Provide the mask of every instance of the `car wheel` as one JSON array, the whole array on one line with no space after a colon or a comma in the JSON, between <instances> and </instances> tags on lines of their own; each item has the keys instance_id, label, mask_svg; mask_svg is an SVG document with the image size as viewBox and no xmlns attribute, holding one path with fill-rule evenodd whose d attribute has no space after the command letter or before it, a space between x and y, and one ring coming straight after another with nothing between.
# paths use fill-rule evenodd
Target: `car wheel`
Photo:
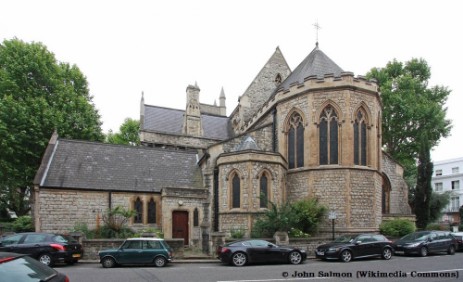
<instances>
[{"instance_id":1,"label":"car wheel","mask_svg":"<svg viewBox=\"0 0 463 282\"><path fill-rule=\"evenodd\" d=\"M289 253L289 262L292 264L300 264L302 261L302 257L301 253L300 253L296 251L293 251Z\"/></svg>"},{"instance_id":2,"label":"car wheel","mask_svg":"<svg viewBox=\"0 0 463 282\"><path fill-rule=\"evenodd\" d=\"M247 258L246 254L245 254L241 252L237 252L232 255L232 264L235 266L244 266L247 262Z\"/></svg>"},{"instance_id":3,"label":"car wheel","mask_svg":"<svg viewBox=\"0 0 463 282\"><path fill-rule=\"evenodd\" d=\"M154 259L154 263L156 267L163 267L167 264L167 260L163 257L161 256L159 256Z\"/></svg>"},{"instance_id":4,"label":"car wheel","mask_svg":"<svg viewBox=\"0 0 463 282\"><path fill-rule=\"evenodd\" d=\"M111 268L115 266L115 264L116 264L114 259L110 257L106 257L102 259L101 263L104 268Z\"/></svg>"},{"instance_id":5,"label":"car wheel","mask_svg":"<svg viewBox=\"0 0 463 282\"><path fill-rule=\"evenodd\" d=\"M421 247L420 251L420 255L423 257L427 256L428 252L428 249L427 248L423 246L424 247Z\"/></svg>"},{"instance_id":6,"label":"car wheel","mask_svg":"<svg viewBox=\"0 0 463 282\"><path fill-rule=\"evenodd\" d=\"M386 260L387 260L391 259L392 255L392 250L389 248L384 248L382 252L382 258Z\"/></svg>"},{"instance_id":7,"label":"car wheel","mask_svg":"<svg viewBox=\"0 0 463 282\"><path fill-rule=\"evenodd\" d=\"M454 255L455 253L455 247L452 245L451 245L448 250L447 253L450 255Z\"/></svg>"},{"instance_id":8,"label":"car wheel","mask_svg":"<svg viewBox=\"0 0 463 282\"><path fill-rule=\"evenodd\" d=\"M53 265L53 261L52 257L48 254L41 254L38 258L39 261L44 264L48 266L52 266Z\"/></svg>"},{"instance_id":9,"label":"car wheel","mask_svg":"<svg viewBox=\"0 0 463 282\"><path fill-rule=\"evenodd\" d=\"M341 256L340 256L342 261L345 262L350 262L352 259L352 254L349 250L345 250L341 252Z\"/></svg>"}]
</instances>

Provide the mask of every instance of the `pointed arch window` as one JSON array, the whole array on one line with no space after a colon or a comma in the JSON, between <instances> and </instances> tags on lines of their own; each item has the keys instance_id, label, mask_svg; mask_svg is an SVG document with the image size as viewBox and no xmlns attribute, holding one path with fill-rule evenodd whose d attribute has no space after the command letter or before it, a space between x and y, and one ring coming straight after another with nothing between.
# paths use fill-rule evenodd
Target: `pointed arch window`
<instances>
[{"instance_id":1,"label":"pointed arch window","mask_svg":"<svg viewBox=\"0 0 463 282\"><path fill-rule=\"evenodd\" d=\"M134 203L134 209L136 213L134 217L134 223L142 223L143 219L143 204L139 197L138 196Z\"/></svg>"},{"instance_id":2,"label":"pointed arch window","mask_svg":"<svg viewBox=\"0 0 463 282\"><path fill-rule=\"evenodd\" d=\"M338 164L338 116L334 108L330 105L326 106L320 115L319 134L319 155L320 165L333 164Z\"/></svg>"},{"instance_id":3,"label":"pointed arch window","mask_svg":"<svg viewBox=\"0 0 463 282\"><path fill-rule=\"evenodd\" d=\"M193 213L193 224L195 227L199 226L199 213L198 208L195 208L195 209Z\"/></svg>"},{"instance_id":4,"label":"pointed arch window","mask_svg":"<svg viewBox=\"0 0 463 282\"><path fill-rule=\"evenodd\" d=\"M260 179L260 208L267 208L268 206L268 197L269 196L268 189L268 179L266 175L267 174L263 174Z\"/></svg>"},{"instance_id":5,"label":"pointed arch window","mask_svg":"<svg viewBox=\"0 0 463 282\"><path fill-rule=\"evenodd\" d=\"M238 175L238 174L235 173L232 179L232 208L240 208L240 198L241 194L240 179Z\"/></svg>"},{"instance_id":6,"label":"pointed arch window","mask_svg":"<svg viewBox=\"0 0 463 282\"><path fill-rule=\"evenodd\" d=\"M277 85L281 84L282 80L281 74L279 72L275 77L274 81L276 85Z\"/></svg>"},{"instance_id":7,"label":"pointed arch window","mask_svg":"<svg viewBox=\"0 0 463 282\"><path fill-rule=\"evenodd\" d=\"M360 165L367 166L367 129L366 114L363 109L359 109L356 114L354 125L354 165Z\"/></svg>"},{"instance_id":8,"label":"pointed arch window","mask_svg":"<svg viewBox=\"0 0 463 282\"><path fill-rule=\"evenodd\" d=\"M290 117L288 127L289 127L287 140L288 162L290 169L298 167L304 167L304 131L303 120L300 114L295 113Z\"/></svg>"},{"instance_id":9,"label":"pointed arch window","mask_svg":"<svg viewBox=\"0 0 463 282\"><path fill-rule=\"evenodd\" d=\"M156 204L153 198L151 198L148 204L148 223L151 224L156 223Z\"/></svg>"}]
</instances>

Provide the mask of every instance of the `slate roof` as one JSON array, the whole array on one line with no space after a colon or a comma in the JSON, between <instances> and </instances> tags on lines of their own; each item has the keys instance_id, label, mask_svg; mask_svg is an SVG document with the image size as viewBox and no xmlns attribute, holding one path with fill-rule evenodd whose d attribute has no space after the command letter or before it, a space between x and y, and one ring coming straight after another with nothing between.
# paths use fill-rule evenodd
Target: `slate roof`
<instances>
[{"instance_id":1,"label":"slate roof","mask_svg":"<svg viewBox=\"0 0 463 282\"><path fill-rule=\"evenodd\" d=\"M282 83L279 87L279 89L287 89L293 84L300 84L304 82L304 79L310 76L316 76L319 78L323 78L325 74L332 74L336 77L339 77L343 71L339 66L324 53L320 50L317 43L316 47L310 53L296 68Z\"/></svg>"},{"instance_id":2,"label":"slate roof","mask_svg":"<svg viewBox=\"0 0 463 282\"><path fill-rule=\"evenodd\" d=\"M235 147L234 151L239 152L237 151L254 150L260 150L254 139L250 136L247 136L242 139L242 141Z\"/></svg>"},{"instance_id":3,"label":"slate roof","mask_svg":"<svg viewBox=\"0 0 463 282\"><path fill-rule=\"evenodd\" d=\"M165 108L156 106L145 105L145 115L142 130L170 134L181 135L184 121L184 117L185 111L176 109ZM201 116L201 122L203 130L203 137L205 138L217 140L224 140L229 138L230 126L228 117L203 114Z\"/></svg>"},{"instance_id":4,"label":"slate roof","mask_svg":"<svg viewBox=\"0 0 463 282\"><path fill-rule=\"evenodd\" d=\"M197 159L195 152L169 150L157 148L139 147L70 140L58 139L55 144L50 144L47 151L52 153L46 153L34 182L40 182L40 187L49 187L94 190L126 191L159 192L165 187L192 188L202 188L202 175L199 167L196 163Z\"/></svg>"}]
</instances>

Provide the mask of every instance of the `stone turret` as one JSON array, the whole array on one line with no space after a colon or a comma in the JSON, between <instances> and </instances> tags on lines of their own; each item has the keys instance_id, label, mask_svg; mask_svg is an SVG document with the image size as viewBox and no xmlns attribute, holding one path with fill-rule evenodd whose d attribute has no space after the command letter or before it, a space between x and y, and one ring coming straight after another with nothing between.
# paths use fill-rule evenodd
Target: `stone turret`
<instances>
[{"instance_id":1,"label":"stone turret","mask_svg":"<svg viewBox=\"0 0 463 282\"><path fill-rule=\"evenodd\" d=\"M199 97L200 89L196 83L194 86L190 85L189 84L186 90L187 96L187 103L185 113L184 126L183 133L187 135L196 136L202 136L201 115Z\"/></svg>"},{"instance_id":2,"label":"stone turret","mask_svg":"<svg viewBox=\"0 0 463 282\"><path fill-rule=\"evenodd\" d=\"M144 123L145 111L144 93L142 90L142 95L140 103L140 128L143 128Z\"/></svg>"},{"instance_id":3,"label":"stone turret","mask_svg":"<svg viewBox=\"0 0 463 282\"><path fill-rule=\"evenodd\" d=\"M225 96L223 87L222 86L221 92L219 97L219 101L220 113L221 115L226 116L226 104L225 102L226 98Z\"/></svg>"}]
</instances>

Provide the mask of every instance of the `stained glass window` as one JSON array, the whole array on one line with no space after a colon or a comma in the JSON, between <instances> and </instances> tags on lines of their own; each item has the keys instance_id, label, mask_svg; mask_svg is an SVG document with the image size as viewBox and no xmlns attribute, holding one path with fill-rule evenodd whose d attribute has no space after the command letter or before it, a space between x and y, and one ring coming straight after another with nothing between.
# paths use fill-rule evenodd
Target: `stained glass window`
<instances>
[{"instance_id":1,"label":"stained glass window","mask_svg":"<svg viewBox=\"0 0 463 282\"><path fill-rule=\"evenodd\" d=\"M322 112L320 117L319 128L319 160L321 165L332 164L337 164L338 162L338 117L336 112L332 106L328 105Z\"/></svg>"},{"instance_id":2,"label":"stained glass window","mask_svg":"<svg viewBox=\"0 0 463 282\"><path fill-rule=\"evenodd\" d=\"M236 174L235 174L232 180L232 208L240 208L240 179L238 175Z\"/></svg>"},{"instance_id":3,"label":"stained glass window","mask_svg":"<svg viewBox=\"0 0 463 282\"><path fill-rule=\"evenodd\" d=\"M263 208L267 208L268 206L268 180L266 175L265 174L261 176L260 181L260 207Z\"/></svg>"},{"instance_id":4,"label":"stained glass window","mask_svg":"<svg viewBox=\"0 0 463 282\"><path fill-rule=\"evenodd\" d=\"M288 148L287 147L288 153L288 162L289 168L302 167L304 166L304 129L302 117L298 113L294 113L291 117L289 121L288 140L287 144Z\"/></svg>"},{"instance_id":5,"label":"stained glass window","mask_svg":"<svg viewBox=\"0 0 463 282\"><path fill-rule=\"evenodd\" d=\"M143 217L143 204L139 197L138 196L134 204L135 211L136 213L134 217L134 223L142 223Z\"/></svg>"},{"instance_id":6,"label":"stained glass window","mask_svg":"<svg viewBox=\"0 0 463 282\"><path fill-rule=\"evenodd\" d=\"M151 198L148 204L148 223L156 223L156 204L153 198Z\"/></svg>"},{"instance_id":7,"label":"stained glass window","mask_svg":"<svg viewBox=\"0 0 463 282\"><path fill-rule=\"evenodd\" d=\"M354 164L358 165L362 165L367 166L367 134L366 121L365 119L366 115L362 109L359 109L356 115L356 118L354 122Z\"/></svg>"}]
</instances>

